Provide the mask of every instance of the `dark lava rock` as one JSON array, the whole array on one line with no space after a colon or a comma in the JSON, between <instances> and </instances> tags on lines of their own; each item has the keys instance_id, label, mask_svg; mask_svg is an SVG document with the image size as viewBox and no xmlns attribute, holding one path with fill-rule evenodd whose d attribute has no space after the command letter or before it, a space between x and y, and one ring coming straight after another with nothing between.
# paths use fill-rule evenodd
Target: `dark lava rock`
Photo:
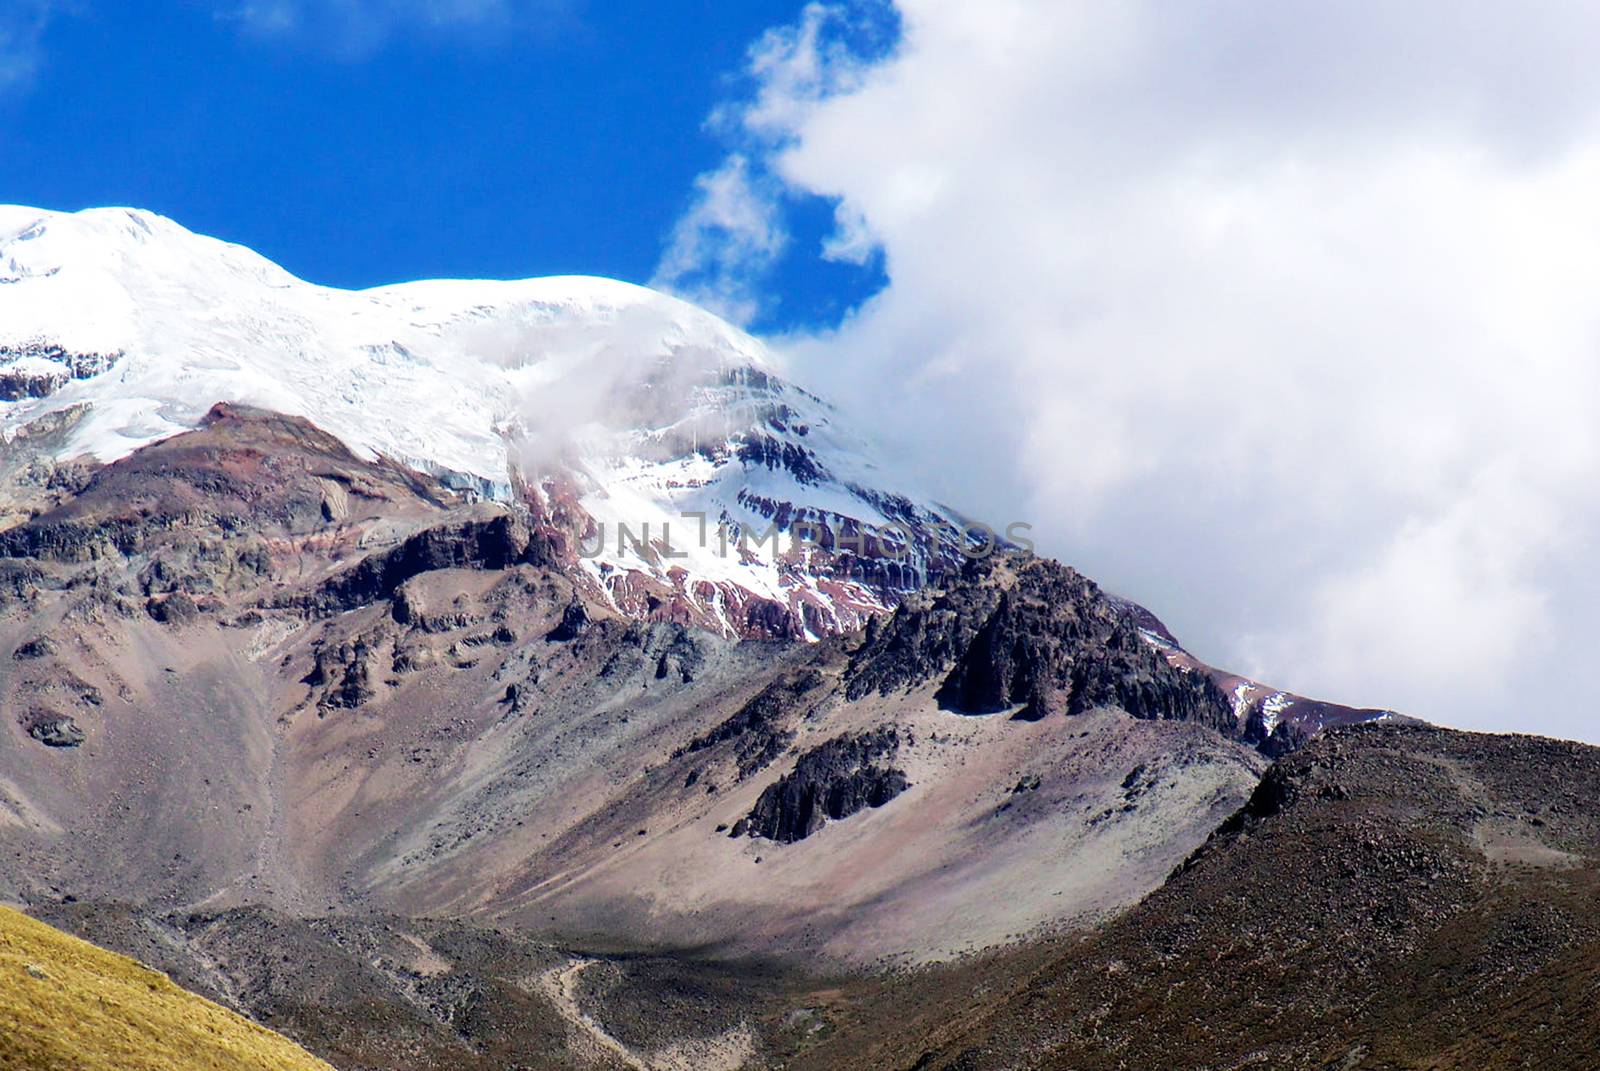
<instances>
[{"instance_id":1,"label":"dark lava rock","mask_svg":"<svg viewBox=\"0 0 1600 1071\"><path fill-rule=\"evenodd\" d=\"M943 705L966 713L983 714L1018 708L1017 718L1034 721L1056 713L1077 714L1102 706L1117 707L1140 719L1197 721L1233 735L1238 731L1230 701L1206 676L1172 666L1161 653L1145 642L1129 612L1076 571L1052 561L1013 554L1001 565L974 561L948 589L928 599L908 601L880 628L870 629L847 674L847 695L850 699L912 687L944 676L938 696Z\"/></svg>"},{"instance_id":2,"label":"dark lava rock","mask_svg":"<svg viewBox=\"0 0 1600 1071\"><path fill-rule=\"evenodd\" d=\"M375 695L373 662L378 652L364 637L351 642L317 648L313 670L302 681L312 687L326 689L319 703L319 707L351 709L361 706Z\"/></svg>"},{"instance_id":3,"label":"dark lava rock","mask_svg":"<svg viewBox=\"0 0 1600 1071\"><path fill-rule=\"evenodd\" d=\"M582 603L575 598L564 609L561 620L547 635L546 639L553 642L567 642L577 638L587 629L591 619Z\"/></svg>"},{"instance_id":4,"label":"dark lava rock","mask_svg":"<svg viewBox=\"0 0 1600 1071\"><path fill-rule=\"evenodd\" d=\"M738 459L747 466L761 466L768 469L789 472L801 485L816 484L828 475L819 466L814 455L804 447L756 432L748 432L741 437L737 446Z\"/></svg>"},{"instance_id":5,"label":"dark lava rock","mask_svg":"<svg viewBox=\"0 0 1600 1071\"><path fill-rule=\"evenodd\" d=\"M38 561L82 562L98 560L112 553L127 555L134 553L150 524L128 519L112 519L97 525L76 524L39 518L0 533L0 558L27 559Z\"/></svg>"},{"instance_id":6,"label":"dark lava rock","mask_svg":"<svg viewBox=\"0 0 1600 1071\"><path fill-rule=\"evenodd\" d=\"M41 588L60 587L62 582L49 576L35 562L4 560L4 552L0 550L0 609L6 609L36 598Z\"/></svg>"},{"instance_id":7,"label":"dark lava rock","mask_svg":"<svg viewBox=\"0 0 1600 1071\"><path fill-rule=\"evenodd\" d=\"M340 612L392 598L404 582L423 573L452 568L499 571L523 564L550 564L554 561L546 537L532 533L521 520L508 514L490 518L437 526L415 534L394 549L369 556L351 568L331 578L310 602L313 609L325 612Z\"/></svg>"},{"instance_id":8,"label":"dark lava rock","mask_svg":"<svg viewBox=\"0 0 1600 1071\"><path fill-rule=\"evenodd\" d=\"M683 684L692 683L704 664L705 657L696 633L678 623L652 626L645 644L645 651L655 662L654 677L660 681L674 676Z\"/></svg>"},{"instance_id":9,"label":"dark lava rock","mask_svg":"<svg viewBox=\"0 0 1600 1071\"><path fill-rule=\"evenodd\" d=\"M76 748L84 742L87 736L72 718L43 711L34 711L27 719L26 723L31 737L48 747L57 748Z\"/></svg>"},{"instance_id":10,"label":"dark lava rock","mask_svg":"<svg viewBox=\"0 0 1600 1071\"><path fill-rule=\"evenodd\" d=\"M123 357L122 351L106 353L82 353L69 351L55 343L29 342L18 345L0 345L0 401L15 401L23 399L47 397L71 381L88 379L106 372ZM24 358L31 358L33 362L22 368L17 365Z\"/></svg>"},{"instance_id":11,"label":"dark lava rock","mask_svg":"<svg viewBox=\"0 0 1600 1071\"><path fill-rule=\"evenodd\" d=\"M895 755L900 745L899 735L894 728L882 728L866 733L842 736L828 741L800 757L794 770L763 790L751 813L735 825L731 836L749 835L787 844L797 842L818 831L830 819L839 821L865 809L883 806L910 787L905 772L881 762Z\"/></svg>"},{"instance_id":12,"label":"dark lava rock","mask_svg":"<svg viewBox=\"0 0 1600 1071\"><path fill-rule=\"evenodd\" d=\"M506 707L508 716L518 716L535 709L540 694L537 685L537 674L533 674L529 680L508 684L501 700L502 705Z\"/></svg>"},{"instance_id":13,"label":"dark lava rock","mask_svg":"<svg viewBox=\"0 0 1600 1071\"><path fill-rule=\"evenodd\" d=\"M793 741L794 733L785 727L789 716L806 703L809 696L824 685L824 676L813 668L803 672L782 678L770 684L729 718L704 735L692 741L680 751L680 755L703 751L731 741L736 741L733 755L741 780L765 768L775 761Z\"/></svg>"},{"instance_id":14,"label":"dark lava rock","mask_svg":"<svg viewBox=\"0 0 1600 1071\"><path fill-rule=\"evenodd\" d=\"M146 611L151 618L159 622L173 624L182 624L194 620L198 615L199 609L194 599L185 592L176 592L164 597L150 599L146 605Z\"/></svg>"},{"instance_id":15,"label":"dark lava rock","mask_svg":"<svg viewBox=\"0 0 1600 1071\"><path fill-rule=\"evenodd\" d=\"M46 657L56 652L57 646L54 642L45 637L39 637L19 645L13 652L13 658L18 661L33 660Z\"/></svg>"}]
</instances>

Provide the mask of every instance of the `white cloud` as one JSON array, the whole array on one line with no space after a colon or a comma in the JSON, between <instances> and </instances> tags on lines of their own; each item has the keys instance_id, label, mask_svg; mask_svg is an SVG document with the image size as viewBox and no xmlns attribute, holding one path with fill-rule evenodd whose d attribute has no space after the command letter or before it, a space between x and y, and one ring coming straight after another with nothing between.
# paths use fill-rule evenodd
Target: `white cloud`
<instances>
[{"instance_id":1,"label":"white cloud","mask_svg":"<svg viewBox=\"0 0 1600 1071\"><path fill-rule=\"evenodd\" d=\"M828 26L854 13L817 8L756 51L759 86L737 118L750 171L778 175L791 191L840 199L837 256L882 246L889 286L836 331L789 345L803 376L876 420L952 499L994 516L1026 515L1044 547L1159 611L1200 654L1325 698L1395 706L1450 723L1600 738L1600 684L1585 669L1600 622L1600 428L1600 139L1600 12L1575 2L1519 7L1485 3L1079 4L1040 0L902 0L903 41L876 65L848 58Z\"/></svg>"},{"instance_id":2,"label":"white cloud","mask_svg":"<svg viewBox=\"0 0 1600 1071\"><path fill-rule=\"evenodd\" d=\"M750 49L748 71L758 87L752 99L714 117L714 122L735 123L754 137L781 142L789 138L813 107L826 98L859 88L871 68L841 37L853 31L870 33L882 20L878 3L856 5L807 3L795 25L770 28Z\"/></svg>"},{"instance_id":3,"label":"white cloud","mask_svg":"<svg viewBox=\"0 0 1600 1071\"><path fill-rule=\"evenodd\" d=\"M717 169L696 178L694 199L688 212L678 221L651 285L681 295L737 323L748 323L760 310L757 281L779 256L788 240L778 201L779 192L769 177L753 175L744 155L733 154Z\"/></svg>"},{"instance_id":4,"label":"white cloud","mask_svg":"<svg viewBox=\"0 0 1600 1071\"><path fill-rule=\"evenodd\" d=\"M702 304L736 323L747 324L773 303L759 283L786 249L790 238L783 218L784 184L770 167L808 115L825 100L858 89L873 69L840 37L881 33L885 8L876 0L859 5L808 3L795 24L769 29L749 48L747 69L755 90L750 98L717 110L707 124L737 146L719 166L698 176L690 206L675 225L651 285ZM862 264L877 247L862 217L842 204L837 207L838 230L820 252L828 259Z\"/></svg>"}]
</instances>

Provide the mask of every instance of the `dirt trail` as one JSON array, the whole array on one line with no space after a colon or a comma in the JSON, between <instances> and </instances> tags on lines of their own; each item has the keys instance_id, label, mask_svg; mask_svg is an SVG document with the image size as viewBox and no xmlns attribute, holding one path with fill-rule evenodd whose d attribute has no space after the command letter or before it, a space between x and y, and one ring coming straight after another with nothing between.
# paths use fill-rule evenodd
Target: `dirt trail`
<instances>
[{"instance_id":1,"label":"dirt trail","mask_svg":"<svg viewBox=\"0 0 1600 1071\"><path fill-rule=\"evenodd\" d=\"M583 1011L577 999L577 988L581 972L598 961L589 959L574 959L564 966L551 969L538 977L535 988L550 1000L559 1013L577 1032L581 1040L572 1045L575 1051L592 1062L616 1064L633 1071L737 1071L751 1064L755 1054L753 1034L745 1027L739 1027L712 1038L691 1040L677 1043L651 1056L639 1055L612 1035L598 1022Z\"/></svg>"},{"instance_id":2,"label":"dirt trail","mask_svg":"<svg viewBox=\"0 0 1600 1071\"><path fill-rule=\"evenodd\" d=\"M1494 798L1482 781L1473 775L1460 759L1438 756L1426 760L1444 769L1464 800L1482 810L1484 816L1475 824L1472 834L1473 843L1491 865L1520 865L1538 867L1569 867L1581 865L1584 861L1583 857L1547 845L1534 831L1504 817L1493 817Z\"/></svg>"}]
</instances>

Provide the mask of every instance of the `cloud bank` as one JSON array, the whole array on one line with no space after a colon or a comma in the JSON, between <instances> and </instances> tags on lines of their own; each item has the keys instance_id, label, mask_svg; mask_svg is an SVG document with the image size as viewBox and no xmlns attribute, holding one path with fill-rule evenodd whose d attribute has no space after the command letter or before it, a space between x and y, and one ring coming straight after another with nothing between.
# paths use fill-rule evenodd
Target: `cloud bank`
<instances>
[{"instance_id":1,"label":"cloud bank","mask_svg":"<svg viewBox=\"0 0 1600 1071\"><path fill-rule=\"evenodd\" d=\"M1079 4L1039 0L899 0L900 42L887 56L865 58L848 46L850 26L885 13L875 4L811 5L798 25L770 34L752 50L753 93L718 116L747 195L729 232L780 234L783 197L823 196L836 202L840 230L819 254L844 259L882 249L889 285L833 331L787 340L797 374L869 419L949 499L985 516L1026 516L1045 549L1156 609L1200 655L1312 695L1397 708L1459 726L1548 732L1600 741L1600 692L1590 652L1600 616L1600 197L1600 14L1584 4L1352 3ZM726 293L759 294L764 245L744 257L675 241L668 278L709 271ZM716 174L678 234L705 234Z\"/></svg>"}]
</instances>

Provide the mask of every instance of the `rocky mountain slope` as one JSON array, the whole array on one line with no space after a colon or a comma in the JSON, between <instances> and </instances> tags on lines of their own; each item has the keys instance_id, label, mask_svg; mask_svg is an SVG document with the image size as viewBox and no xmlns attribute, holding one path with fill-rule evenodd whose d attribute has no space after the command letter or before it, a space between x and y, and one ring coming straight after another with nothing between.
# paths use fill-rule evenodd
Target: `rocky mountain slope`
<instances>
[{"instance_id":1,"label":"rocky mountain slope","mask_svg":"<svg viewBox=\"0 0 1600 1071\"><path fill-rule=\"evenodd\" d=\"M1469 734L1421 726L1367 725L1335 731L1272 766L1247 805L1145 901L1086 941L1052 942L963 968L859 986L827 1008L827 1027L790 1066L942 1069L1181 1067L1185 1068L1388 1069L1591 1068L1600 1045L1600 930L1594 910L1600 896L1600 748L1536 738Z\"/></svg>"},{"instance_id":2,"label":"rocky mountain slope","mask_svg":"<svg viewBox=\"0 0 1600 1071\"><path fill-rule=\"evenodd\" d=\"M1546 754L1571 790L1537 827L1516 817L1528 796L1489 767L1530 768L1538 749L1421 729L1387 712L1321 704L1204 664L1149 612L907 490L826 404L783 380L758 342L679 301L604 280L408 284L354 294L307 285L258 257L138 211L51 212L0 210L0 894L286 1033L345 1068L1021 1066L1231 1066L1412 1065L1389 1019L1367 1019L1384 990L1425 970L1434 928L1504 887L1515 911L1489 917L1484 940L1518 942L1526 865L1582 883L1594 856L1578 813L1594 795L1583 749ZM1309 1014L1326 1045L1298 1041L1274 996ZM1293 979L1342 978L1334 1000ZM1587 984L1585 961L1562 967L1558 985ZM1220 1016L1196 1025L1186 991ZM1515 1039L1538 1024L1506 1012Z\"/></svg>"},{"instance_id":3,"label":"rocky mountain slope","mask_svg":"<svg viewBox=\"0 0 1600 1071\"><path fill-rule=\"evenodd\" d=\"M506 505L468 500L400 465L362 461L302 419L219 406L199 430L160 441L104 468L67 477L57 504L0 534L0 704L9 746L0 755L0 814L17 864L1 879L21 899L60 892L177 907L263 904L296 913L367 909L470 917L586 937L625 933L641 943L711 944L852 961L940 958L1055 924L1098 918L1137 899L1247 796L1264 761L1227 695L1147 642L1121 607L1068 568L1024 555L974 562L870 628L815 644L734 639L681 624L628 618L593 593L562 529Z\"/></svg>"},{"instance_id":4,"label":"rocky mountain slope","mask_svg":"<svg viewBox=\"0 0 1600 1071\"><path fill-rule=\"evenodd\" d=\"M0 532L1 822L4 894L286 1032L345 1067L1113 1066L1125 1062L1230 1067L1260 1050L1273 1066L1513 1066L1554 1036L1555 1066L1580 1067L1596 961L1582 919L1594 863L1592 750L1377 725L1313 740L1260 776L1272 747L1211 676L1147 639L1148 621L1067 568L1020 554L972 564L863 630L816 643L749 640L623 615L584 583L561 528L515 506L475 501L396 463L367 462L301 419L221 406L196 429L104 466L49 463L17 483L21 521ZM879 975L882 963L923 964L910 975Z\"/></svg>"},{"instance_id":5,"label":"rocky mountain slope","mask_svg":"<svg viewBox=\"0 0 1600 1071\"><path fill-rule=\"evenodd\" d=\"M1600 938L1593 916L1600 870L1600 749L1534 738L1481 736L1417 726L1373 725L1342 729L1271 766L1250 799L1143 903L1092 932L1045 935L956 961L890 974L873 971L836 975L682 949L667 955L539 942L509 929L380 915L297 919L257 908L161 914L125 906L42 902L34 908L59 924L157 965L185 985L245 1009L346 1068L480 1068L823 1069L1234 1067L1389 1069L1590 1068L1600 1034L1593 996L1600 984Z\"/></svg>"}]
</instances>

